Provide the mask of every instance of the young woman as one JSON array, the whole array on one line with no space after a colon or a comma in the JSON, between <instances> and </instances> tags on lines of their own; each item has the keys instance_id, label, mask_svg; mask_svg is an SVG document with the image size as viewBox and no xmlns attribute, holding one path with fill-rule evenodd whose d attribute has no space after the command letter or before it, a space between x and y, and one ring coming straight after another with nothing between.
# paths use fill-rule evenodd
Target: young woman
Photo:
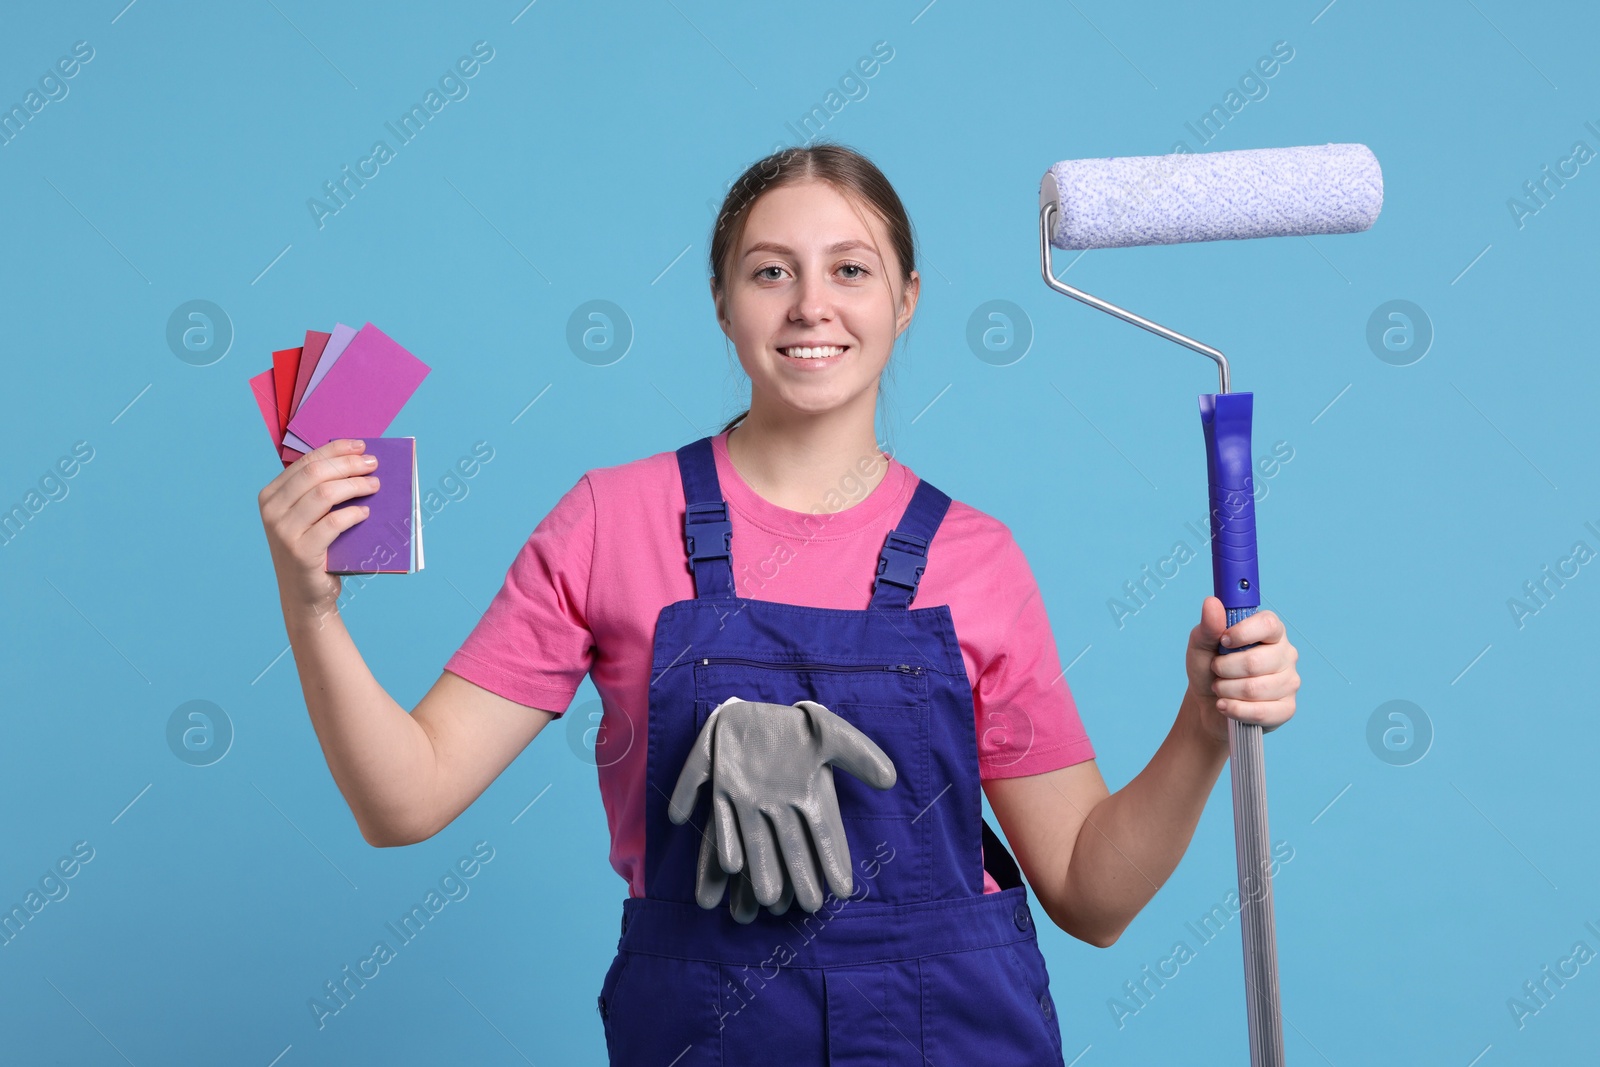
<instances>
[{"instance_id":1,"label":"young woman","mask_svg":"<svg viewBox=\"0 0 1600 1067\"><path fill-rule=\"evenodd\" d=\"M612 835L611 863L628 884L621 939L598 1001L613 1064L664 1064L1061 1063L1061 1040L1027 888L1054 925L1089 944L1109 947L1176 868L1228 755L1228 717L1276 728L1294 714L1297 654L1275 614L1264 610L1226 630L1222 603L1207 596L1184 653L1188 683L1169 734L1140 775L1110 794L1070 697L1035 578L1006 525L938 491L876 445L874 419L881 375L915 308L920 286L911 227L898 197L874 164L843 146L822 144L780 152L753 165L727 196L710 241L710 287L718 320L751 381L750 409L716 435L623 465L587 471L535 528L487 612L410 715L371 676L336 611L340 580L324 572L326 546L365 512L331 505L372 491L377 479L359 441L337 440L302 457L261 491L260 504L307 706L330 768L367 841L379 847L419 842L449 825L569 702L587 673L603 698L600 786ZM667 818L668 798L709 711L731 697L782 704L816 700L865 734L894 762L895 784L881 789L838 774L837 794L853 865L852 890L815 910L767 908L748 923L694 902L706 802L681 826ZM1016 855L1015 863L981 818L981 787ZM1219 641L1253 649L1218 656Z\"/></svg>"}]
</instances>

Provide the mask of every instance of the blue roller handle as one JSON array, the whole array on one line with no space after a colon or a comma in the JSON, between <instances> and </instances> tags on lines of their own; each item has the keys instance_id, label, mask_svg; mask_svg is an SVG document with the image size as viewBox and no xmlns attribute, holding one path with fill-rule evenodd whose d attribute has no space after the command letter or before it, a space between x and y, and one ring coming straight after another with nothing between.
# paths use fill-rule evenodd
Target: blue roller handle
<instances>
[{"instance_id":1,"label":"blue roller handle","mask_svg":"<svg viewBox=\"0 0 1600 1067\"><path fill-rule=\"evenodd\" d=\"M1198 399L1207 448L1214 591L1227 610L1229 626L1255 612L1260 604L1251 454L1252 392L1235 392L1220 394L1201 394Z\"/></svg>"},{"instance_id":2,"label":"blue roller handle","mask_svg":"<svg viewBox=\"0 0 1600 1067\"><path fill-rule=\"evenodd\" d=\"M1229 718L1230 772L1232 787L1250 1044L1252 1067L1280 1067L1284 1063L1273 910L1262 727ZM1251 451L1252 393L1201 394L1198 399L1207 448L1214 591L1224 605L1228 627L1258 611L1260 600ZM1229 654L1256 647L1252 644L1233 648L1218 647L1219 654Z\"/></svg>"}]
</instances>

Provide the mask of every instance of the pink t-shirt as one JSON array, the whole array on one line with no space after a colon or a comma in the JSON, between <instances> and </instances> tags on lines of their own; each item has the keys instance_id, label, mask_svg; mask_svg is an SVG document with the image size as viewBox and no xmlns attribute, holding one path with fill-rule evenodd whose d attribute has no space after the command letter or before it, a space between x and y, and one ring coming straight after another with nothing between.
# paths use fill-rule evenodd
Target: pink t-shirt
<instances>
[{"instance_id":1,"label":"pink t-shirt","mask_svg":"<svg viewBox=\"0 0 1600 1067\"><path fill-rule=\"evenodd\" d=\"M696 596L684 546L682 484L674 451L664 451L630 463L587 471L537 526L508 569L504 584L445 669L518 704L563 713L587 673L602 699L599 787L611 834L610 860L635 897L644 895L645 804L649 676L656 620L663 606ZM1068 687L1036 580L1008 526L954 499L933 538L913 608L948 604L974 697L980 778L1035 775L1095 758ZM829 515L792 511L760 498L731 465L724 431L712 439L721 493L729 505L735 582L741 597L816 607L866 609L884 535L897 524L920 478L906 466L882 452L864 458L857 468L869 476L887 461L883 480L863 498L864 482L849 475L840 482ZM985 892L999 890L986 871Z\"/></svg>"}]
</instances>

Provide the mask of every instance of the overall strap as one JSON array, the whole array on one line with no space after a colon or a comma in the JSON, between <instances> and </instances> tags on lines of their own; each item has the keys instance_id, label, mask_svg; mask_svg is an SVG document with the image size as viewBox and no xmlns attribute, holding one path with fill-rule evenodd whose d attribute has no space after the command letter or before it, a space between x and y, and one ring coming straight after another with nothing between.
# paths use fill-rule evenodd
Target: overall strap
<instances>
[{"instance_id":1,"label":"overall strap","mask_svg":"<svg viewBox=\"0 0 1600 1067\"><path fill-rule=\"evenodd\" d=\"M871 609L908 609L915 596L927 559L928 547L952 500L926 480L920 480L897 526L887 534L879 556L870 605Z\"/></svg>"},{"instance_id":2,"label":"overall strap","mask_svg":"<svg viewBox=\"0 0 1600 1067\"><path fill-rule=\"evenodd\" d=\"M676 452L686 505L685 522L685 538L689 569L694 577L697 598L734 597L735 589L731 561L731 526L726 503L721 496L711 437L708 436L679 448Z\"/></svg>"}]
</instances>

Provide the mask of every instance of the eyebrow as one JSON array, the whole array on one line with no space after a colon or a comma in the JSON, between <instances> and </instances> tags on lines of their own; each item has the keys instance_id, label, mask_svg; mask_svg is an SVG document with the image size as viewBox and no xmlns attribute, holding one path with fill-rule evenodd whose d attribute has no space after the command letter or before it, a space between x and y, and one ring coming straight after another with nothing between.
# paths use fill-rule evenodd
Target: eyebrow
<instances>
[{"instance_id":1,"label":"eyebrow","mask_svg":"<svg viewBox=\"0 0 1600 1067\"><path fill-rule=\"evenodd\" d=\"M847 239L833 244L824 249L825 253L831 254L853 249L861 249L876 254L876 250L869 244L858 239ZM764 251L792 255L794 250L779 243L767 241L761 241L750 245L745 252L745 256Z\"/></svg>"}]
</instances>

